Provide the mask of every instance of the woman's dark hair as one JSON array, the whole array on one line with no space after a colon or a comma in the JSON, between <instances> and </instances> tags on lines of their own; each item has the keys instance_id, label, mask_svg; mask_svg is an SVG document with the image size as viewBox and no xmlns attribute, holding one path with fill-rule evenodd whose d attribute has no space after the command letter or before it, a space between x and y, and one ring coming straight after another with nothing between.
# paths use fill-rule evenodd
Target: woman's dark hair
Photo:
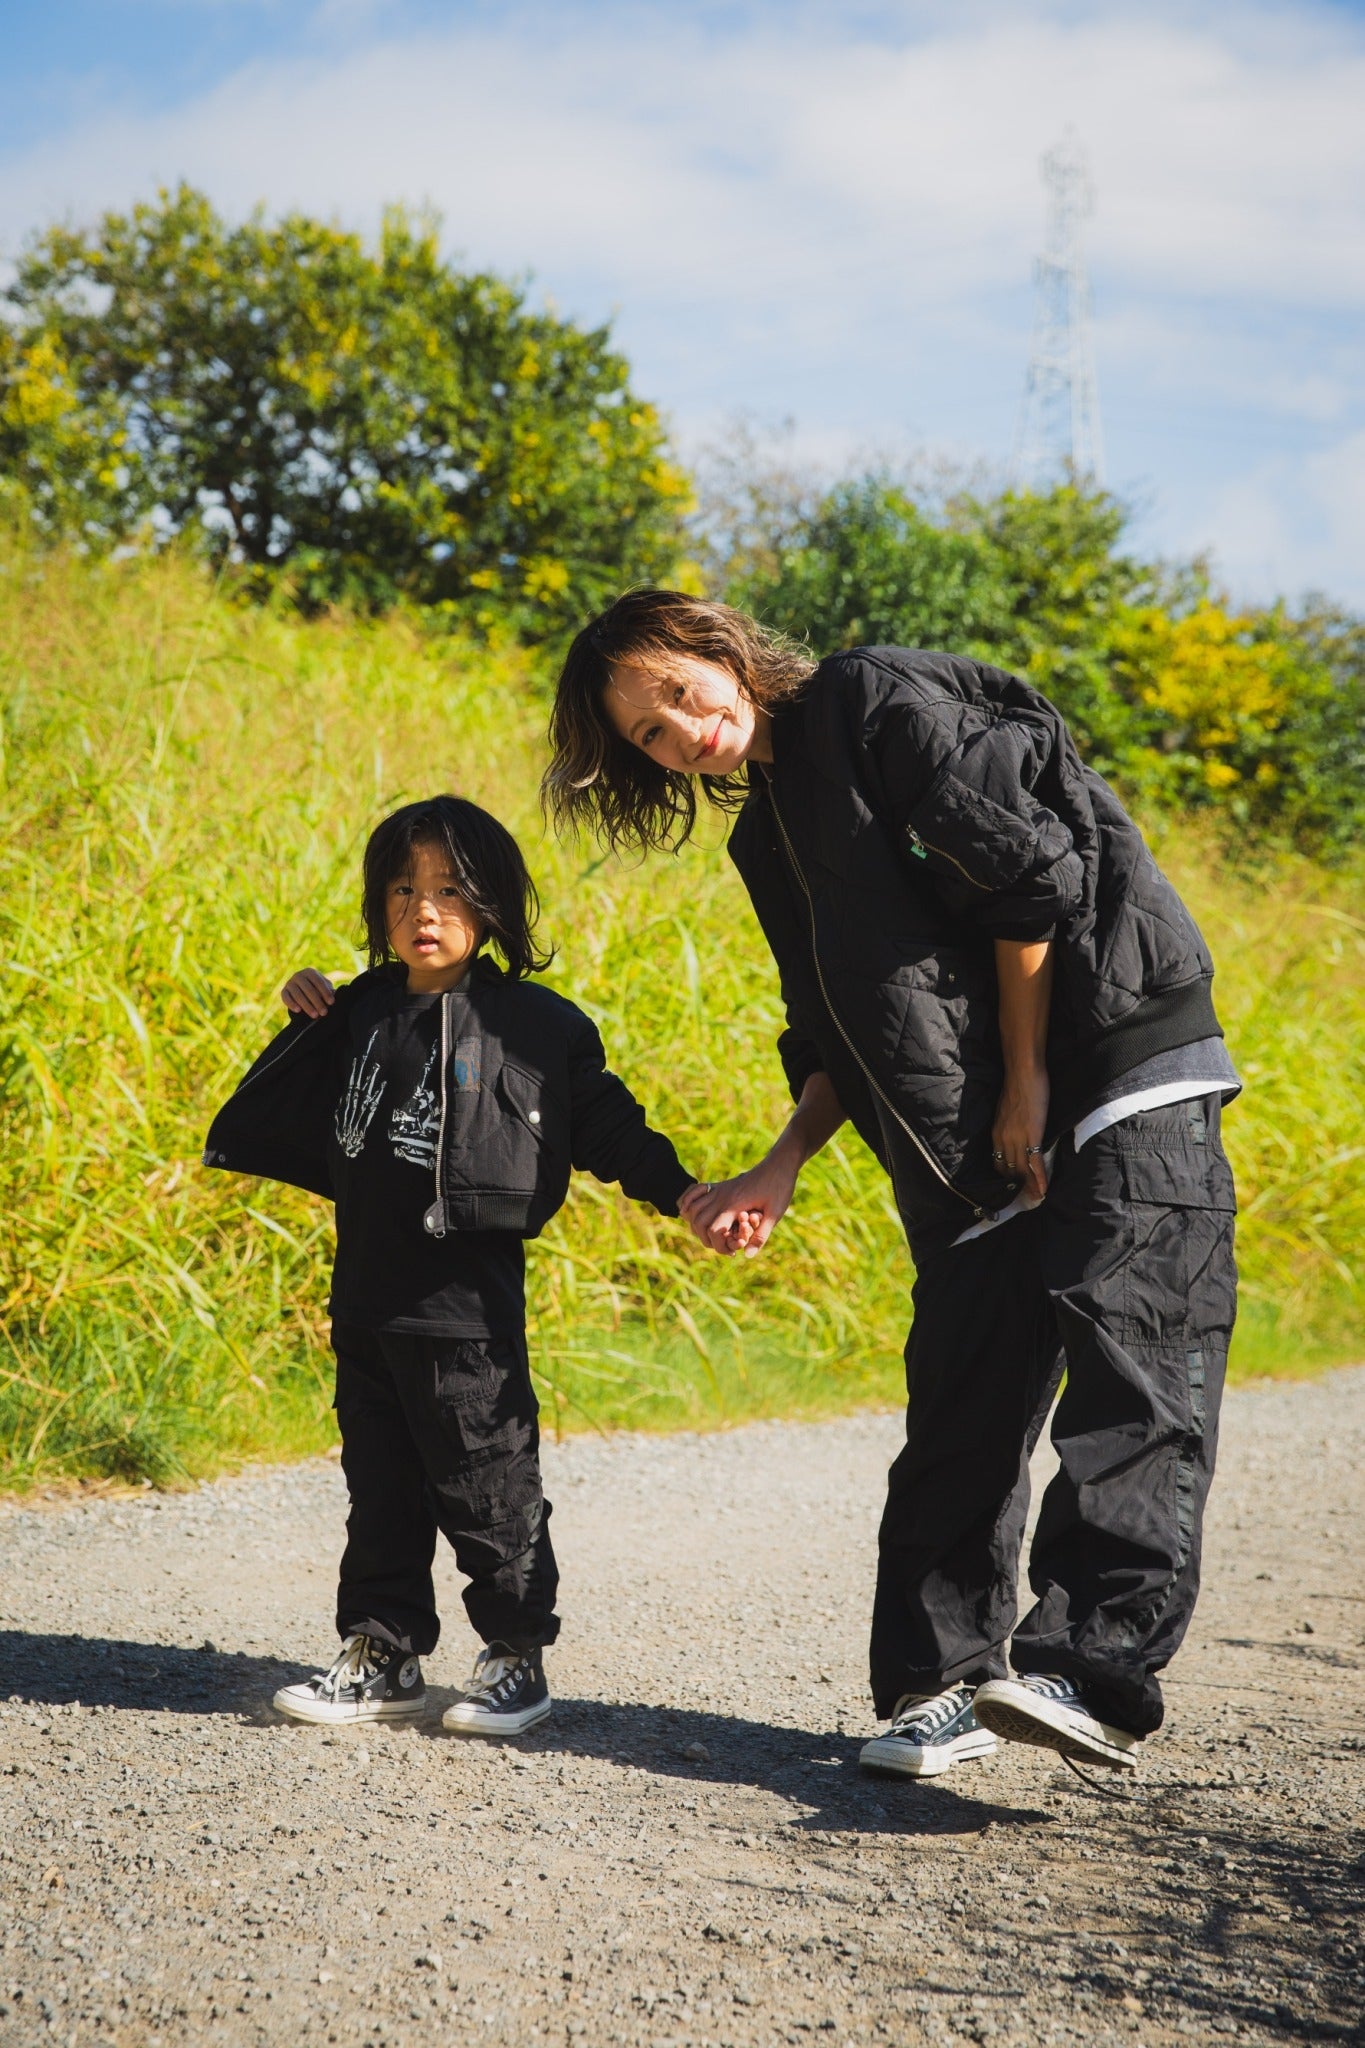
<instances>
[{"instance_id":1,"label":"woman's dark hair","mask_svg":"<svg viewBox=\"0 0 1365 2048\"><path fill-rule=\"evenodd\" d=\"M615 665L625 663L663 675L677 656L697 657L727 669L753 703L766 709L796 696L817 665L807 650L732 607L667 589L648 588L625 593L578 634L569 651L557 687L549 728L553 757L542 781L542 801L561 830L591 829L612 848L678 848L688 839L696 823L698 779L708 802L722 810L736 808L747 792L743 775L698 778L664 769L619 734L607 714L603 700Z\"/></svg>"},{"instance_id":2,"label":"woman's dark hair","mask_svg":"<svg viewBox=\"0 0 1365 2048\"><path fill-rule=\"evenodd\" d=\"M373 968L395 959L386 918L388 885L411 872L414 850L424 846L435 848L447 857L464 900L484 925L488 936L503 957L508 975L517 980L547 967L554 955L537 947L533 935L541 906L518 844L499 820L469 800L445 793L402 807L383 820L370 835L363 858L362 916L370 964Z\"/></svg>"}]
</instances>

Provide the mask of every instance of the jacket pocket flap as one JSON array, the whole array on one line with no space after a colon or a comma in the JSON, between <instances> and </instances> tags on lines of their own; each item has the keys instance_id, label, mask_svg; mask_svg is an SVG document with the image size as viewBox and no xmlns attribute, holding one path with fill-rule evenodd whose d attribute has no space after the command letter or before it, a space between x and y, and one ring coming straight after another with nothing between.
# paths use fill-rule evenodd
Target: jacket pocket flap
<instances>
[{"instance_id":1,"label":"jacket pocket flap","mask_svg":"<svg viewBox=\"0 0 1365 2048\"><path fill-rule=\"evenodd\" d=\"M496 1085L499 1098L514 1116L538 1136L542 1134L546 1103L546 1093L540 1078L514 1066L504 1064L499 1072Z\"/></svg>"}]
</instances>

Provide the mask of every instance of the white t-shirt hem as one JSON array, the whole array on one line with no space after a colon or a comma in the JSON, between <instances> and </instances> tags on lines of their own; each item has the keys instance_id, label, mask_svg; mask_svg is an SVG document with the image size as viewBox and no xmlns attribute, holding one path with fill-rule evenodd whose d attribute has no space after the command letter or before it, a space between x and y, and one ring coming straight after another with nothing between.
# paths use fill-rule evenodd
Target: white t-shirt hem
<instances>
[{"instance_id":1,"label":"white t-shirt hem","mask_svg":"<svg viewBox=\"0 0 1365 2048\"><path fill-rule=\"evenodd\" d=\"M1071 1135L1076 1151L1104 1130L1130 1117L1151 1109L1200 1098L1214 1092L1234 1092L1227 1081L1185 1079L1156 1085L1116 1099L1089 1114L1074 1127ZM953 1240L954 1247L986 1234L1017 1216L1038 1208L1046 1198L1025 1190L1018 1194L993 1217L974 1223ZM1044 1165L1050 1179L1056 1151L1056 1144L1044 1155Z\"/></svg>"}]
</instances>

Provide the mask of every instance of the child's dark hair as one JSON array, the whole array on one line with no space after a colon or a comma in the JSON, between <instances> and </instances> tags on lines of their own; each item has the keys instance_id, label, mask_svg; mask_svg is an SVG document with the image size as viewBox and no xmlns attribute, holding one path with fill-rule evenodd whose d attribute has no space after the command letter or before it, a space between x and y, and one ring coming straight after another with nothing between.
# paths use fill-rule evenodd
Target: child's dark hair
<instances>
[{"instance_id":1,"label":"child's dark hair","mask_svg":"<svg viewBox=\"0 0 1365 2048\"><path fill-rule=\"evenodd\" d=\"M486 927L487 935L502 956L508 976L517 980L548 967L554 953L540 950L533 936L541 905L518 844L502 823L473 802L450 794L441 794L404 806L383 820L371 834L364 852L362 914L370 965L375 968L397 957L390 942L386 914L388 885L410 872L414 850L427 845L447 856L465 902Z\"/></svg>"}]
</instances>

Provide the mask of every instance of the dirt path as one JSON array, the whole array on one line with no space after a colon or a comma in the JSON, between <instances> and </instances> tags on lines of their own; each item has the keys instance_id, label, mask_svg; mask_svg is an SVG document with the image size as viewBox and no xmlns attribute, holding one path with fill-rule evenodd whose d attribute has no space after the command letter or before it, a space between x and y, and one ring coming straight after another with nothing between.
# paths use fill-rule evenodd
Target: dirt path
<instances>
[{"instance_id":1,"label":"dirt path","mask_svg":"<svg viewBox=\"0 0 1365 2048\"><path fill-rule=\"evenodd\" d=\"M0 1512L0 2003L5 2044L372 2043L716 2044L1359 2040L1365 2003L1365 1719L1363 1715L1365 1370L1232 1396L1207 1548L1206 1593L1169 1689L1173 1714L1134 1791L1101 1799L1052 1759L1015 1748L927 1787L863 1779L854 1758L869 1725L862 1677L875 1523L896 1417L760 1427L704 1439L577 1441L546 1453L564 1579L565 1638L553 1658L554 1721L506 1750L442 1737L438 1719L473 1650L449 1567L441 1566L448 1637L429 1666L431 1719L416 1729L327 1733L279 1725L264 1707L277 1683L325 1659L343 1490L334 1464L256 1473L188 1495Z\"/></svg>"}]
</instances>

